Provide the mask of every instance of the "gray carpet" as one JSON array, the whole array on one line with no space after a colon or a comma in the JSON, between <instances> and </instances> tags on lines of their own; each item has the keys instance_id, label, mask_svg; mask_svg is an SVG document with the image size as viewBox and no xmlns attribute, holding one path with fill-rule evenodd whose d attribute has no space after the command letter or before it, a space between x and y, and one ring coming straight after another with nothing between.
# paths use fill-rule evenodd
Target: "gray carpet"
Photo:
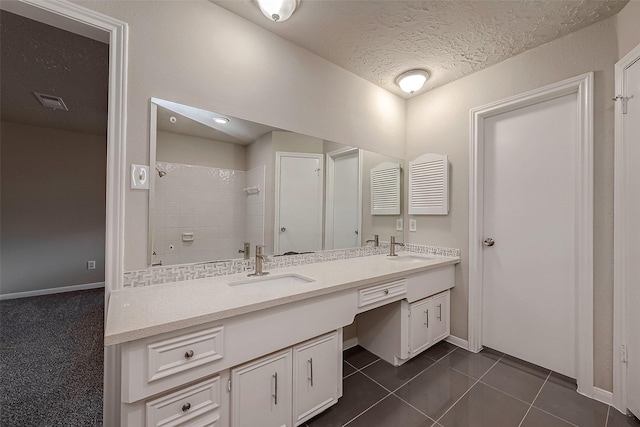
<instances>
[{"instance_id":1,"label":"gray carpet","mask_svg":"<svg viewBox=\"0 0 640 427\"><path fill-rule=\"evenodd\" d=\"M18 426L102 426L103 371L104 289L91 290L10 300L0 302L0 423L1 427Z\"/></svg>"}]
</instances>

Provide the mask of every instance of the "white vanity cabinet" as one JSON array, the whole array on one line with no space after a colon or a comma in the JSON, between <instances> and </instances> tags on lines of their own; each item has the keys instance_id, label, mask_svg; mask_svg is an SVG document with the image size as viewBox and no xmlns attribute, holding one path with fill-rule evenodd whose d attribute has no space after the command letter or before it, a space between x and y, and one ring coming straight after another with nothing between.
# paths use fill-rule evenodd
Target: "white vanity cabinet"
<instances>
[{"instance_id":1,"label":"white vanity cabinet","mask_svg":"<svg viewBox=\"0 0 640 427\"><path fill-rule=\"evenodd\" d=\"M252 427L256 426L271 427L291 427L292 414L292 350L288 349L231 370L231 427Z\"/></svg>"},{"instance_id":2,"label":"white vanity cabinet","mask_svg":"<svg viewBox=\"0 0 640 427\"><path fill-rule=\"evenodd\" d=\"M342 360L342 344L338 342L339 334L334 332L314 339L298 345L293 348L293 404L294 424L298 425L335 404L341 394Z\"/></svg>"},{"instance_id":3,"label":"white vanity cabinet","mask_svg":"<svg viewBox=\"0 0 640 427\"><path fill-rule=\"evenodd\" d=\"M447 291L440 294L410 304L403 300L401 310L406 313L408 328L408 354L409 358L415 356L448 336L450 332L449 307L450 293Z\"/></svg>"},{"instance_id":4,"label":"white vanity cabinet","mask_svg":"<svg viewBox=\"0 0 640 427\"><path fill-rule=\"evenodd\" d=\"M231 427L282 427L297 426L336 403L340 396L342 348L338 331L321 336L231 370Z\"/></svg>"}]
</instances>

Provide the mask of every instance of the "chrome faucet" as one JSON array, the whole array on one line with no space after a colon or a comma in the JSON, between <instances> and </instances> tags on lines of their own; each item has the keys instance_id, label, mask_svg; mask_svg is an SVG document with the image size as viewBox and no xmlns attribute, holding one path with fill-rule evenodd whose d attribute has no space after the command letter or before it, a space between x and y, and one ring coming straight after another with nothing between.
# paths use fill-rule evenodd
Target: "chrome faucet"
<instances>
[{"instance_id":1,"label":"chrome faucet","mask_svg":"<svg viewBox=\"0 0 640 427\"><path fill-rule=\"evenodd\" d=\"M238 250L238 253L242 253L245 260L248 260L250 257L250 242L244 242L243 244L243 248L242 250Z\"/></svg>"},{"instance_id":2,"label":"chrome faucet","mask_svg":"<svg viewBox=\"0 0 640 427\"><path fill-rule=\"evenodd\" d=\"M375 234L373 235L374 239L365 240L367 241L364 243L368 243L372 242L374 245L374 247L378 247L379 245L379 235L377 234Z\"/></svg>"},{"instance_id":3,"label":"chrome faucet","mask_svg":"<svg viewBox=\"0 0 640 427\"><path fill-rule=\"evenodd\" d=\"M254 276L260 276L267 275L270 273L263 271L263 262L268 260L267 255L263 255L262 251L265 246L261 245L257 245L255 255L255 269L254 273L248 275L249 277Z\"/></svg>"},{"instance_id":4,"label":"chrome faucet","mask_svg":"<svg viewBox=\"0 0 640 427\"><path fill-rule=\"evenodd\" d=\"M390 252L388 256L398 256L395 252L395 246L398 245L402 247L404 247L404 244L395 242L395 236L390 236Z\"/></svg>"}]
</instances>

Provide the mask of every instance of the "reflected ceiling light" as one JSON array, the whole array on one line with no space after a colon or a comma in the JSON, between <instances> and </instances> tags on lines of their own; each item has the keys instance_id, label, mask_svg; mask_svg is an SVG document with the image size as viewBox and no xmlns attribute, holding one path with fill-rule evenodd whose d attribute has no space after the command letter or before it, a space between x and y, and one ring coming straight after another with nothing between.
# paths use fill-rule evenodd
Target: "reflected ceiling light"
<instances>
[{"instance_id":1,"label":"reflected ceiling light","mask_svg":"<svg viewBox=\"0 0 640 427\"><path fill-rule=\"evenodd\" d=\"M225 124L229 122L229 119L224 117L216 117L212 119L219 124Z\"/></svg>"},{"instance_id":2,"label":"reflected ceiling light","mask_svg":"<svg viewBox=\"0 0 640 427\"><path fill-rule=\"evenodd\" d=\"M298 4L298 0L256 0L257 4L264 15L269 19L275 22L280 22L289 19L295 10Z\"/></svg>"},{"instance_id":3,"label":"reflected ceiling light","mask_svg":"<svg viewBox=\"0 0 640 427\"><path fill-rule=\"evenodd\" d=\"M397 78L396 82L398 85L404 92L412 94L420 90L429 78L429 74L426 70L420 69L415 69L406 72L402 74Z\"/></svg>"}]
</instances>

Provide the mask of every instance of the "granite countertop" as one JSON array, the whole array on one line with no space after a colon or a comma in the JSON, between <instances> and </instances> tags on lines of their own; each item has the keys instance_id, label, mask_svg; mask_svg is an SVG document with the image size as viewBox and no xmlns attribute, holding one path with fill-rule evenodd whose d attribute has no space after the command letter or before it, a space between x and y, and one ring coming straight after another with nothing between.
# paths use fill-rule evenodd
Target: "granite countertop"
<instances>
[{"instance_id":1,"label":"granite countertop","mask_svg":"<svg viewBox=\"0 0 640 427\"><path fill-rule=\"evenodd\" d=\"M292 285L286 284L247 283L229 286L237 282L247 282L247 272L237 274L118 290L111 293L105 328L105 347L252 312L305 299L403 277L410 274L458 263L461 258L400 252L398 258L409 257L423 257L425 261L403 262L391 259L385 255L378 255L324 262L270 270L266 279L288 274L300 275L315 280L311 282Z\"/></svg>"}]
</instances>

